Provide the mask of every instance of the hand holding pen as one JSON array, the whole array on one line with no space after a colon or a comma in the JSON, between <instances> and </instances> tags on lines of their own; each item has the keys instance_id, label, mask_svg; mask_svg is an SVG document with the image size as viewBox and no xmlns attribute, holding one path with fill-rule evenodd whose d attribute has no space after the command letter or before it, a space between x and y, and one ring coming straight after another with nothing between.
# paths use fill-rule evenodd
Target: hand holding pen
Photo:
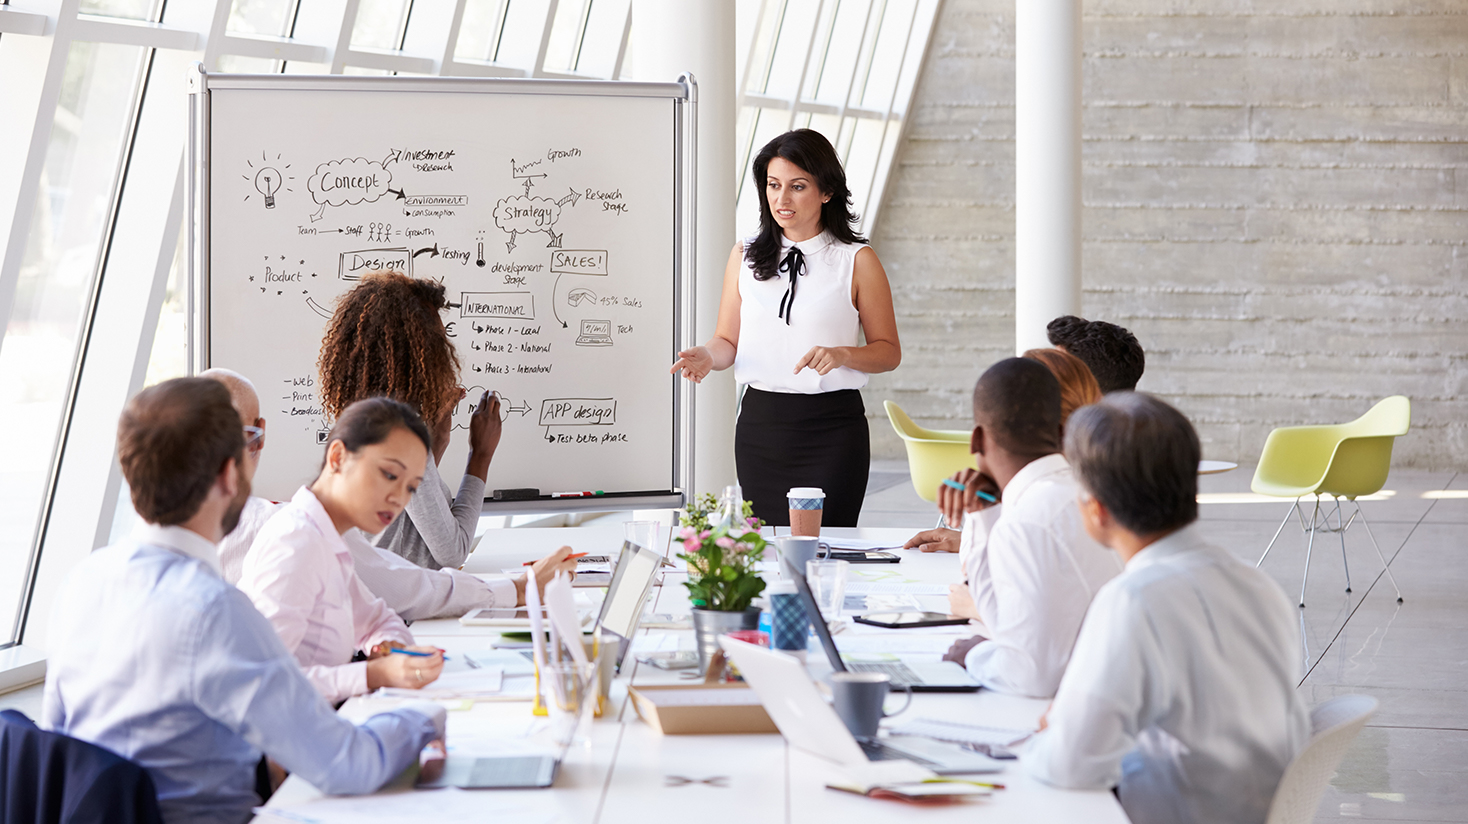
<instances>
[{"instance_id":1,"label":"hand holding pen","mask_svg":"<svg viewBox=\"0 0 1468 824\"><path fill-rule=\"evenodd\" d=\"M938 505L949 528L962 529L964 514L985 508L998 502L1000 490L993 480L976 469L968 468L955 474L953 478L945 479L938 488Z\"/></svg>"}]
</instances>

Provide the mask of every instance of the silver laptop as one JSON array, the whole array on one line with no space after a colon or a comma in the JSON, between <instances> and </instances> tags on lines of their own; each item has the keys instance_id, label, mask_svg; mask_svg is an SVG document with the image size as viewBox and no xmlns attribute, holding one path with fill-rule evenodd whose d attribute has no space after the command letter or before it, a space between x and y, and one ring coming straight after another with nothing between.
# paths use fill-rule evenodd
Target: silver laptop
<instances>
[{"instance_id":1,"label":"silver laptop","mask_svg":"<svg viewBox=\"0 0 1468 824\"><path fill-rule=\"evenodd\" d=\"M619 673L636 631L647 599L664 558L657 552L625 541L595 625L617 636L620 640L614 669Z\"/></svg>"},{"instance_id":2,"label":"silver laptop","mask_svg":"<svg viewBox=\"0 0 1468 824\"><path fill-rule=\"evenodd\" d=\"M748 684L755 690L768 714L790 745L843 765L886 760L909 760L940 774L998 773L1004 769L1004 763L955 745L916 736L891 736L875 740L857 740L821 695L802 663L793 656L734 640L725 636L719 642Z\"/></svg>"},{"instance_id":3,"label":"silver laptop","mask_svg":"<svg viewBox=\"0 0 1468 824\"><path fill-rule=\"evenodd\" d=\"M952 661L937 661L900 657L893 661L866 661L844 658L836 647L804 575L781 557L782 573L794 582L818 638L833 670L857 672L880 672L889 676L894 687L907 688L915 692L973 692L980 689L980 684L971 677L966 668Z\"/></svg>"}]
</instances>

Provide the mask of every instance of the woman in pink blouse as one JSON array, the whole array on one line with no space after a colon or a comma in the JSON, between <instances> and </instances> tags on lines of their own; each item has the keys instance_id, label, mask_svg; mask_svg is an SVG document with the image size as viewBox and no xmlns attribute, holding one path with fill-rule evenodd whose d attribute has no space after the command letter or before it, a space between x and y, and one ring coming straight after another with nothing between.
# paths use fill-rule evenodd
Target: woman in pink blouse
<instances>
[{"instance_id":1,"label":"woman in pink blouse","mask_svg":"<svg viewBox=\"0 0 1468 824\"><path fill-rule=\"evenodd\" d=\"M239 586L271 624L319 692L333 703L383 687L419 688L437 679L443 665L442 652L432 647L413 647L414 639L402 620L356 576L349 541L365 542L362 533L379 533L399 515L423 478L431 438L419 415L408 405L383 397L356 402L342 412L332 431L319 477L308 487L304 487L262 527L245 559ZM424 657L390 654L389 646L429 653Z\"/></svg>"}]
</instances>

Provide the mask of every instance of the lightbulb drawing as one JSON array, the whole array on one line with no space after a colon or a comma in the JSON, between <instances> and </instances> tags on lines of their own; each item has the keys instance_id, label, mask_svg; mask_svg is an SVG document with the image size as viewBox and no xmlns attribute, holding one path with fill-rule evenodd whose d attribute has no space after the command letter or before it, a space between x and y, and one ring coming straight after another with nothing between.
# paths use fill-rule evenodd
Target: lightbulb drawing
<instances>
[{"instance_id":1,"label":"lightbulb drawing","mask_svg":"<svg viewBox=\"0 0 1468 824\"><path fill-rule=\"evenodd\" d=\"M255 187L265 198L265 207L272 210L275 206L275 194L280 188L282 176L278 170L268 166L260 169L255 176Z\"/></svg>"}]
</instances>

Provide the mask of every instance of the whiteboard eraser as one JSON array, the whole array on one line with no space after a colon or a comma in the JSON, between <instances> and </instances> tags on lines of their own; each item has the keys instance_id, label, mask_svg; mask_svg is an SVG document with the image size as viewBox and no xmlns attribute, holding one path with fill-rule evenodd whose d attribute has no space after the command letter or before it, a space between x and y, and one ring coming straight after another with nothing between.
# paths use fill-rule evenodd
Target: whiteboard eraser
<instances>
[{"instance_id":1,"label":"whiteboard eraser","mask_svg":"<svg viewBox=\"0 0 1468 824\"><path fill-rule=\"evenodd\" d=\"M497 501L538 499L540 495L538 488L514 488L510 489L495 489L493 492L493 499Z\"/></svg>"}]
</instances>

